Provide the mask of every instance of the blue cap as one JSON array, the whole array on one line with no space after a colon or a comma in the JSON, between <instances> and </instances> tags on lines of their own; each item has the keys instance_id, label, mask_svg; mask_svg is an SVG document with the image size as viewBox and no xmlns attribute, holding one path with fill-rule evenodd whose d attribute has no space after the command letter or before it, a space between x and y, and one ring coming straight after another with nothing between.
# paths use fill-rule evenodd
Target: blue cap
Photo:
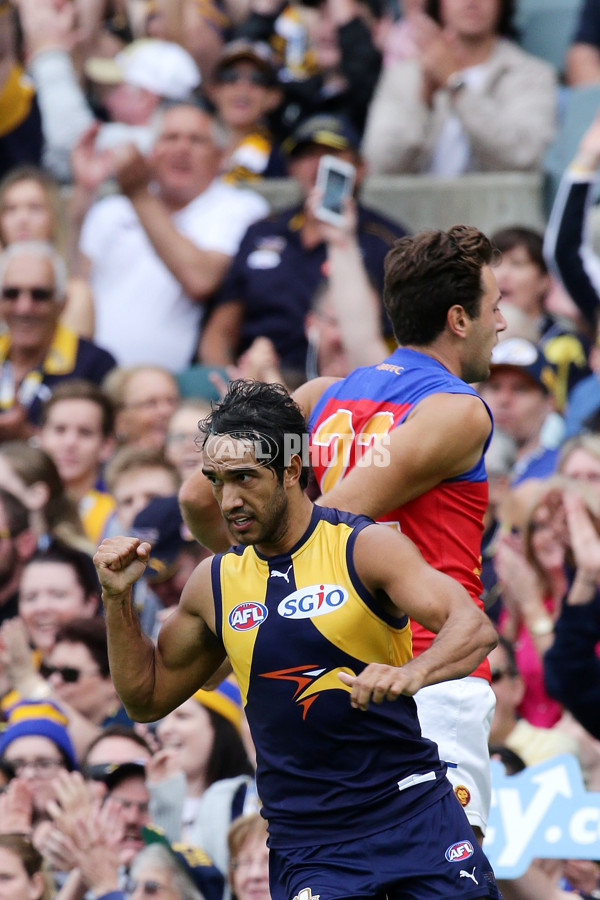
<instances>
[{"instance_id":1,"label":"blue cap","mask_svg":"<svg viewBox=\"0 0 600 900\"><path fill-rule=\"evenodd\" d=\"M77 756L67 729L68 719L58 705L48 699L42 701L36 700L21 701L10 708L7 725L0 737L0 756L4 754L6 749L15 739L25 736L42 736L52 741L63 754L66 760L66 765L69 770L78 769Z\"/></svg>"},{"instance_id":2,"label":"blue cap","mask_svg":"<svg viewBox=\"0 0 600 900\"><path fill-rule=\"evenodd\" d=\"M133 525L132 535L143 541L149 542L152 547L148 567L148 575L157 579L165 579L169 577L181 549L192 541L193 537L188 532L182 518L177 495L153 498L148 505L136 515Z\"/></svg>"},{"instance_id":3,"label":"blue cap","mask_svg":"<svg viewBox=\"0 0 600 900\"><path fill-rule=\"evenodd\" d=\"M141 827L142 835L145 844L159 843L167 848L192 881L199 889L207 900L222 900L225 882L224 876L215 865L210 857L200 848L180 843L170 843L164 831L155 825Z\"/></svg>"},{"instance_id":4,"label":"blue cap","mask_svg":"<svg viewBox=\"0 0 600 900\"><path fill-rule=\"evenodd\" d=\"M491 374L500 369L512 369L523 373L547 394L553 392L556 379L556 369L548 360L538 346L523 338L516 337L500 341L494 348L491 357Z\"/></svg>"},{"instance_id":5,"label":"blue cap","mask_svg":"<svg viewBox=\"0 0 600 900\"><path fill-rule=\"evenodd\" d=\"M273 84L277 84L277 75L278 67L275 56L269 44L265 42L248 40L243 38L239 38L228 42L223 46L214 68L215 73L241 60L249 60L268 75Z\"/></svg>"},{"instance_id":6,"label":"blue cap","mask_svg":"<svg viewBox=\"0 0 600 900\"><path fill-rule=\"evenodd\" d=\"M360 136L349 120L342 116L335 116L322 114L310 117L297 126L293 133L282 143L282 151L289 156L293 156L301 146L309 144L317 144L333 150L351 150L358 152L360 145Z\"/></svg>"}]
</instances>

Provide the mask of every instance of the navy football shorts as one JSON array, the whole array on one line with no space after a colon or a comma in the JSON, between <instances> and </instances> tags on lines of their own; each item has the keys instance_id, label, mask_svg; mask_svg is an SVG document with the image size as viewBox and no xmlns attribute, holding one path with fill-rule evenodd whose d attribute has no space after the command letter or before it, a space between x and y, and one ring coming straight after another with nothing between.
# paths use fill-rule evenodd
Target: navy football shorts
<instances>
[{"instance_id":1,"label":"navy football shorts","mask_svg":"<svg viewBox=\"0 0 600 900\"><path fill-rule=\"evenodd\" d=\"M295 849L270 849L270 876L272 900L397 900L475 900L488 897L499 900L500 896L490 863L476 840L463 810L453 793L449 792L417 815L394 827L387 828L378 833L349 841Z\"/></svg>"}]
</instances>

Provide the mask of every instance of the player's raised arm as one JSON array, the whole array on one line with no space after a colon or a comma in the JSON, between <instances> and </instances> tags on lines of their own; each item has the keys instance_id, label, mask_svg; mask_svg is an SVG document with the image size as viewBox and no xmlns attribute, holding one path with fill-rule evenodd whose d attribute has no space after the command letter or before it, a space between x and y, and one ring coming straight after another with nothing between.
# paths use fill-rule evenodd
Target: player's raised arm
<instances>
[{"instance_id":1,"label":"player's raised arm","mask_svg":"<svg viewBox=\"0 0 600 900\"><path fill-rule=\"evenodd\" d=\"M232 539L226 527L217 502L214 497L211 484L199 467L182 484L179 491L179 503L183 518L187 526L198 542L215 553L224 552L232 545Z\"/></svg>"},{"instance_id":2,"label":"player's raised arm","mask_svg":"<svg viewBox=\"0 0 600 900\"><path fill-rule=\"evenodd\" d=\"M437 634L429 648L400 667L370 663L356 679L343 675L342 680L352 687L352 704L366 710L370 699L380 703L384 698L394 699L401 694L414 695L421 687L469 675L497 643L497 633L489 618L473 602L466 590L455 580L428 565L415 545L406 537L385 526L366 527L357 538L354 551L354 564L359 577L374 596L378 597L399 615L403 612Z\"/></svg>"},{"instance_id":3,"label":"player's raised arm","mask_svg":"<svg viewBox=\"0 0 600 900\"><path fill-rule=\"evenodd\" d=\"M310 380L299 386L292 394L294 400L300 407L305 418L308 419L312 410L326 389L332 384L341 379L327 376L322 376Z\"/></svg>"},{"instance_id":4,"label":"player's raised arm","mask_svg":"<svg viewBox=\"0 0 600 900\"><path fill-rule=\"evenodd\" d=\"M142 575L149 558L150 544L131 537L116 537L102 542L94 558L101 586L107 627L110 670L116 688L129 716L135 721L154 721L178 706L204 684L216 670L225 657L224 649L214 633L214 619L210 573L211 560L206 560L197 567L186 585L179 605L163 625L156 646L142 631L132 600L132 586Z\"/></svg>"}]
</instances>

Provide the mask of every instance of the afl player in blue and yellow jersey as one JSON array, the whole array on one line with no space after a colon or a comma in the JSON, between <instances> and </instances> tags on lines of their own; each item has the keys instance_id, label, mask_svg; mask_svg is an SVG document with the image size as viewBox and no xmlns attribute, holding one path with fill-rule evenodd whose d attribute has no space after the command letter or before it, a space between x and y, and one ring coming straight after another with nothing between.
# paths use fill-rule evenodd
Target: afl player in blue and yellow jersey
<instances>
[{"instance_id":1,"label":"afl player in blue and yellow jersey","mask_svg":"<svg viewBox=\"0 0 600 900\"><path fill-rule=\"evenodd\" d=\"M306 425L299 408L281 386L237 381L204 423L203 467L236 546L199 564L184 589L179 605L163 625L156 645L142 633L132 605L131 588L147 564L151 545L130 537L107 539L94 557L103 589L112 677L132 720L154 721L182 703L214 674L227 655L238 680L257 753L257 785L269 831L271 893L274 900L308 900L478 898L499 896L490 866L447 779L434 743L422 737L412 694L423 686L471 672L496 642L493 626L459 583L429 566L410 539L365 517L314 506L303 491L308 478ZM429 648L413 659L409 616L437 634Z\"/></svg>"},{"instance_id":2,"label":"afl player in blue and yellow jersey","mask_svg":"<svg viewBox=\"0 0 600 900\"><path fill-rule=\"evenodd\" d=\"M317 504L368 516L398 529L414 542L430 565L460 581L476 604L482 609L481 546L488 492L484 455L492 435L492 414L471 384L488 377L492 351L506 325L499 307L500 294L493 270L496 255L488 238L473 226L455 225L447 231L427 231L397 240L385 258L384 302L400 346L382 363L357 369L344 379L317 378L299 387L294 396L309 421L311 460L321 494ZM437 744L441 758L448 763L448 776L480 843L485 833L491 798L491 781L488 740L496 700L491 687L489 662L485 659L464 678L429 685L415 695L423 733ZM180 498L186 522L198 540L215 551L228 548L231 540L200 466L181 487ZM429 646L435 635L412 619L413 656Z\"/></svg>"}]
</instances>

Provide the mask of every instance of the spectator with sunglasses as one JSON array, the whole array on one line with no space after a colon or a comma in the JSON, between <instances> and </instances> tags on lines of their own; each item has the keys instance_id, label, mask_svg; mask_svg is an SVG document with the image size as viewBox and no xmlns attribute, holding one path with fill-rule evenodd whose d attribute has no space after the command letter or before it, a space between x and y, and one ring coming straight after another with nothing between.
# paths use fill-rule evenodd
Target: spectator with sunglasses
<instances>
[{"instance_id":1,"label":"spectator with sunglasses","mask_svg":"<svg viewBox=\"0 0 600 900\"><path fill-rule=\"evenodd\" d=\"M76 618L59 627L53 649L40 668L40 672L49 682L61 703L69 705L100 729L116 723L131 725L115 690L109 671L106 625L102 616L90 618Z\"/></svg>"},{"instance_id":2,"label":"spectator with sunglasses","mask_svg":"<svg viewBox=\"0 0 600 900\"><path fill-rule=\"evenodd\" d=\"M19 699L39 700L49 698L67 714L69 733L78 753L82 754L106 720L130 721L124 715L108 674L106 635L103 619L91 621L97 611L98 594L86 562L92 563L84 553L54 544L46 551L36 551L24 568L19 599L20 616L4 622L0 629L0 658L3 664L4 686L1 708L6 711ZM74 619L74 629L63 631L61 641L64 645L56 660L52 656L57 635Z\"/></svg>"},{"instance_id":3,"label":"spectator with sunglasses","mask_svg":"<svg viewBox=\"0 0 600 900\"><path fill-rule=\"evenodd\" d=\"M342 116L350 121L353 128L362 136L370 102L380 74L382 59L378 44L378 37L385 6L380 0L303 0L299 3L290 3L280 0L251 0L249 14L236 31L236 37L270 42L283 57L282 83L284 87L284 100L273 119L273 127L279 139L285 141L304 121L317 115Z\"/></svg>"},{"instance_id":4,"label":"spectator with sunglasses","mask_svg":"<svg viewBox=\"0 0 600 900\"><path fill-rule=\"evenodd\" d=\"M101 615L90 619L80 618L71 620L59 628L53 649L40 666L39 679L44 679L52 697L67 714L69 721L69 732L80 756L84 753L91 741L99 736L104 728L113 724L132 725L121 704L110 676L105 622Z\"/></svg>"},{"instance_id":5,"label":"spectator with sunglasses","mask_svg":"<svg viewBox=\"0 0 600 900\"><path fill-rule=\"evenodd\" d=\"M77 335L59 321L65 300L66 272L64 261L51 245L40 241L14 242L0 254L0 316L7 328L0 337L0 440L29 438L35 433L42 402L49 397L53 386L66 378L81 377L98 384L115 365L113 355L92 342Z\"/></svg>"},{"instance_id":6,"label":"spectator with sunglasses","mask_svg":"<svg viewBox=\"0 0 600 900\"><path fill-rule=\"evenodd\" d=\"M139 730L130 725L112 724L104 727L101 732L89 745L82 759L82 771L86 777L93 778L98 767L103 767L108 764L115 765L127 762L137 762L145 765L152 757L152 749L149 743Z\"/></svg>"},{"instance_id":7,"label":"spectator with sunglasses","mask_svg":"<svg viewBox=\"0 0 600 900\"><path fill-rule=\"evenodd\" d=\"M285 164L268 126L268 117L281 103L283 95L277 79L277 70L272 52L267 44L255 43L240 39L225 45L216 66L211 82L207 88L207 94L216 109L218 120L227 135L221 165L222 178L229 183L248 181L263 177L283 177L286 173Z\"/></svg>"},{"instance_id":8,"label":"spectator with sunglasses","mask_svg":"<svg viewBox=\"0 0 600 900\"><path fill-rule=\"evenodd\" d=\"M142 847L127 865L123 865L119 844L124 825L119 818L119 801L109 796L101 808L92 810L85 819L76 809L66 807L57 819L55 833L60 832L60 840L71 862L68 884L56 899L85 895L101 900L142 900L146 898L169 896L174 900L221 900L223 893L223 878L202 849L182 844L171 844L162 831L151 826L142 826L139 831Z\"/></svg>"},{"instance_id":9,"label":"spectator with sunglasses","mask_svg":"<svg viewBox=\"0 0 600 900\"><path fill-rule=\"evenodd\" d=\"M532 725L525 719L520 717L517 711L526 690L525 683L519 672L514 648L510 641L500 635L497 647L492 650L488 657L490 663L492 688L496 697L496 706L490 732L490 744L501 745L518 754L526 765L533 765L560 754L565 753L578 754L578 746L573 738L554 727L548 728Z\"/></svg>"}]
</instances>

